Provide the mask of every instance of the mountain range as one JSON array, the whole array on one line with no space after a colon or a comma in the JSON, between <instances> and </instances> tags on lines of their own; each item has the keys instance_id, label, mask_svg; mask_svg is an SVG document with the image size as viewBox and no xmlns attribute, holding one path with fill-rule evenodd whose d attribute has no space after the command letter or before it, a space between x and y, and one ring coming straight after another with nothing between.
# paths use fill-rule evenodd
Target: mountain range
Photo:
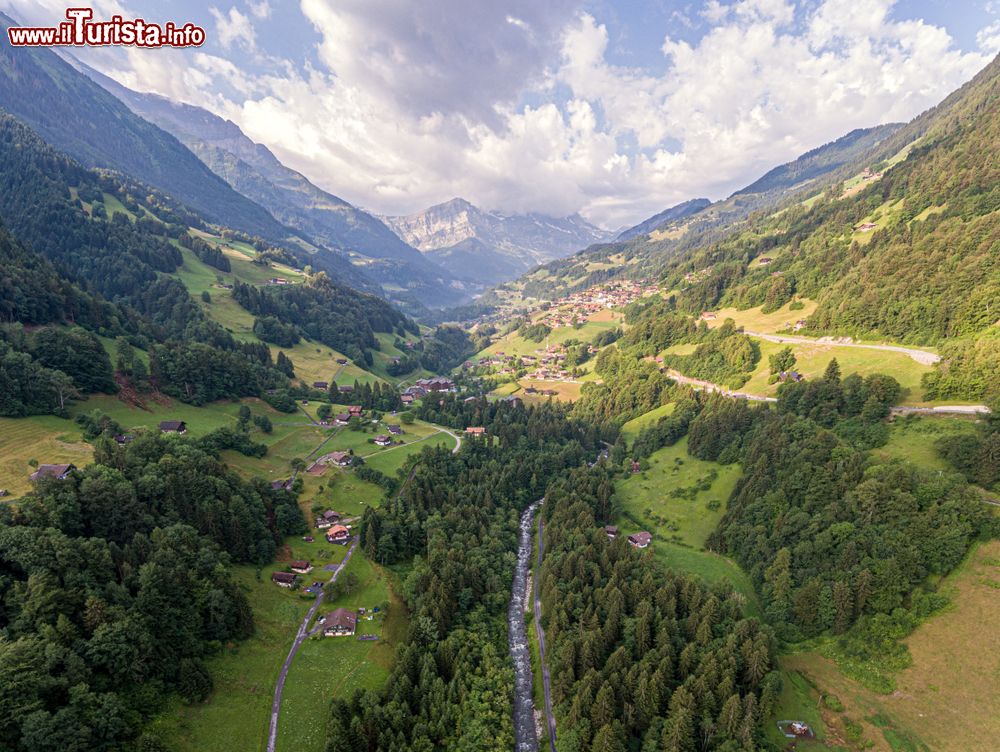
<instances>
[{"instance_id":1,"label":"mountain range","mask_svg":"<svg viewBox=\"0 0 1000 752\"><path fill-rule=\"evenodd\" d=\"M538 213L513 214L485 211L459 197L411 215L383 217L384 221L406 242L423 252L438 265L447 268L460 278L480 282L495 283L518 275L540 264L567 256L588 246L609 239L612 235L589 223L577 214L558 219Z\"/></svg>"},{"instance_id":2,"label":"mountain range","mask_svg":"<svg viewBox=\"0 0 1000 752\"><path fill-rule=\"evenodd\" d=\"M379 218L322 189L299 172L284 165L266 146L253 141L234 123L199 107L174 101L158 95L133 91L71 57L70 63L129 107L136 114L174 136L236 191L263 207L277 220L320 245L344 253L373 280L380 284L390 297L423 305L442 306L466 300L485 286L511 279L537 265L575 252L593 243L608 239L609 235L577 216L554 218L539 214L505 215L482 210L459 198L409 216Z\"/></svg>"}]
</instances>

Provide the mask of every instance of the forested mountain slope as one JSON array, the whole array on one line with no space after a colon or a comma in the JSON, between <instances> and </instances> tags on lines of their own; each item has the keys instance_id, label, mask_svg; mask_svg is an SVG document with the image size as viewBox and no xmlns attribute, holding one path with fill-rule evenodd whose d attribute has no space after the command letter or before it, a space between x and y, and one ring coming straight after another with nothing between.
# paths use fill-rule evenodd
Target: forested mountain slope
<instances>
[{"instance_id":1,"label":"forested mountain slope","mask_svg":"<svg viewBox=\"0 0 1000 752\"><path fill-rule=\"evenodd\" d=\"M277 240L287 235L287 231L264 209L237 193L203 164L174 137L134 114L121 102L47 49L14 48L5 44L0 51L0 106L25 121L51 144L89 166L115 169L170 193L201 212L210 220ZM14 21L0 13L0 27L4 32Z\"/></svg>"},{"instance_id":2,"label":"forested mountain slope","mask_svg":"<svg viewBox=\"0 0 1000 752\"><path fill-rule=\"evenodd\" d=\"M999 58L956 93L903 130L922 134L904 159L856 193L836 185L810 206L794 206L777 216L757 219L750 229L676 259L666 273L667 280L678 288L677 306L692 313L724 305L778 307L797 295L818 300L818 308L808 321L809 331L867 336L923 345L945 344L946 366L930 380L931 397L980 399L1000 392L1000 380L988 364L1000 362L997 324L1000 319L1000 274L996 267L1000 244L1000 67Z\"/></svg>"},{"instance_id":3,"label":"forested mountain slope","mask_svg":"<svg viewBox=\"0 0 1000 752\"><path fill-rule=\"evenodd\" d=\"M2 236L0 247L5 263L0 284L4 324L61 324L81 326L92 334L123 338L150 352L152 377L160 389L183 400L200 403L224 397L259 395L265 390L287 386L293 366L274 362L267 344L239 340L212 316L213 306L193 300L180 272L188 255L223 274L229 274L231 263L220 245L205 242L202 221L168 197L118 175L88 170L58 153L14 117L0 115L0 218L21 244ZM384 300L338 284L320 271L296 284L272 285L266 290L244 285L248 292L232 305L244 304L244 316L263 318L260 333L270 341L277 329L292 338L306 332L330 346L368 363L367 350L380 347L374 332L416 331L416 326ZM14 331L2 333L5 357L11 358L4 376L8 397L1 411L8 416L64 410L66 398L94 390L82 370L67 369L65 383L42 354L38 333L26 338ZM255 261L267 265L272 257L297 262L279 249L264 247ZM104 384L110 384L111 364L106 363ZM233 294L220 285L218 299ZM69 339L56 346L82 347ZM264 280L266 265L253 276ZM297 301L289 306L279 304L285 298Z\"/></svg>"},{"instance_id":4,"label":"forested mountain slope","mask_svg":"<svg viewBox=\"0 0 1000 752\"><path fill-rule=\"evenodd\" d=\"M745 227L748 218L757 214L769 214L780 208L820 192L827 186L846 179L895 154L914 137L910 136L899 145L900 124L889 124L874 128L857 130L833 142L807 152L795 160L772 170L750 186L693 213L683 213L680 218L667 216L663 222L656 222L655 217L626 232L628 239L593 247L572 257L547 264L540 272L530 274L515 283L498 287L497 297L503 298L505 291L516 290L528 297L548 299L618 276L640 277L658 274L669 261L726 237ZM488 302L493 299L492 293L483 298Z\"/></svg>"},{"instance_id":5,"label":"forested mountain slope","mask_svg":"<svg viewBox=\"0 0 1000 752\"><path fill-rule=\"evenodd\" d=\"M323 259L342 254L355 258L369 277L385 285L390 296L414 300L426 305L439 305L459 302L467 294L461 285L453 285L453 277L407 244L376 217L319 188L300 173L283 165L266 146L253 142L237 125L202 108L131 90L76 60L70 60L72 64L128 106L132 111L176 137L216 174L237 191L266 209L281 222L319 244L316 254Z\"/></svg>"}]
</instances>

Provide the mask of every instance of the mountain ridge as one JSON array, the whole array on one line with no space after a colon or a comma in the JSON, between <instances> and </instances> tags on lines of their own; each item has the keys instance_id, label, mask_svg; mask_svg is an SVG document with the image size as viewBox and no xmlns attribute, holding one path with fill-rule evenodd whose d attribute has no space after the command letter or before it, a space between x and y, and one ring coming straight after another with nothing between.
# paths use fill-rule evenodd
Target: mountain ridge
<instances>
[{"instance_id":1,"label":"mountain ridge","mask_svg":"<svg viewBox=\"0 0 1000 752\"><path fill-rule=\"evenodd\" d=\"M267 146L253 141L234 123L198 106L177 102L155 94L135 92L73 58L72 65L122 102L134 113L172 134L196 155L211 171L239 193L265 208L282 223L306 235L320 245L350 257L373 278L387 287L387 294L408 290L420 304L459 302L468 295L447 273L402 240L377 217L318 187L302 174L284 165Z\"/></svg>"},{"instance_id":2,"label":"mountain ridge","mask_svg":"<svg viewBox=\"0 0 1000 752\"><path fill-rule=\"evenodd\" d=\"M483 210L465 199L457 197L408 215L382 217L383 221L402 239L458 275L479 282L492 283L505 276L509 278L543 263L567 256L591 245L609 239L611 234L589 223L577 214L556 218L539 213L513 214ZM496 256L487 260L490 253Z\"/></svg>"}]
</instances>

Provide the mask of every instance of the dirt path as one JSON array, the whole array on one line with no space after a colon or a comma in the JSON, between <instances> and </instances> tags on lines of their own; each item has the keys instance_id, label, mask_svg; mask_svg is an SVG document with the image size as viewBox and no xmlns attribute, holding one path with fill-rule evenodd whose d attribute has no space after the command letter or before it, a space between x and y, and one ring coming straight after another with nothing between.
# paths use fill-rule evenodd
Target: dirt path
<instances>
[{"instance_id":1,"label":"dirt path","mask_svg":"<svg viewBox=\"0 0 1000 752\"><path fill-rule=\"evenodd\" d=\"M904 354L922 365L933 365L941 360L940 355L923 350L892 345L885 345L869 344L841 341L831 337L813 338L791 335L777 335L748 331L744 331L746 335L775 343L806 344L879 350Z\"/></svg>"},{"instance_id":2,"label":"dirt path","mask_svg":"<svg viewBox=\"0 0 1000 752\"><path fill-rule=\"evenodd\" d=\"M541 622L542 611L541 606L540 579L542 563L544 553L543 522L539 515L537 525L538 551L534 579L533 577L534 622L539 648L540 661L542 673L545 712L547 720L549 741L551 752L556 752L556 726L552 707L550 674L546 659L546 647L544 631Z\"/></svg>"},{"instance_id":3,"label":"dirt path","mask_svg":"<svg viewBox=\"0 0 1000 752\"><path fill-rule=\"evenodd\" d=\"M301 645L308 636L315 633L316 629L309 631L307 627L322 603L324 591L322 589L316 596L312 605L300 625L293 643L280 671L276 685L272 704L267 752L275 752L279 715L283 690L289 669ZM334 583L341 572L349 561L357 545L357 539L353 538L346 555L329 581L327 585Z\"/></svg>"}]
</instances>

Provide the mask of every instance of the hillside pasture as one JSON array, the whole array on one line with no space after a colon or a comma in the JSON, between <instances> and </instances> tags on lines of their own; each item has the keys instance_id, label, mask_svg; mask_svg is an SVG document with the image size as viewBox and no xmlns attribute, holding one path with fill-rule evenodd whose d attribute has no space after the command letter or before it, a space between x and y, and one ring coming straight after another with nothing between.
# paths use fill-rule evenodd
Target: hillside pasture
<instances>
[{"instance_id":1,"label":"hillside pasture","mask_svg":"<svg viewBox=\"0 0 1000 752\"><path fill-rule=\"evenodd\" d=\"M38 464L74 464L81 468L92 460L92 446L83 441L80 430L74 422L53 416L33 416L24 418L0 418L0 489L8 491L8 496L3 501L23 495L31 489L30 475L36 468L29 463L33 460Z\"/></svg>"}]
</instances>

